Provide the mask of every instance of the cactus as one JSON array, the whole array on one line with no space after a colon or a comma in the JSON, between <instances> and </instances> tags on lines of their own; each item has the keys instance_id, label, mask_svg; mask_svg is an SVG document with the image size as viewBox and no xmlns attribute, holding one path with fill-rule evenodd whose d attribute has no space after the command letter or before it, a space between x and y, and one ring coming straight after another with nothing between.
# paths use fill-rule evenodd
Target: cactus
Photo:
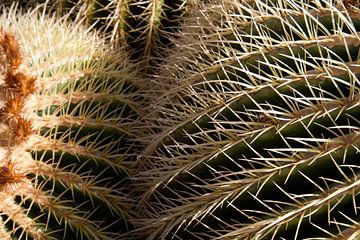
<instances>
[{"instance_id":1,"label":"cactus","mask_svg":"<svg viewBox=\"0 0 360 240\"><path fill-rule=\"evenodd\" d=\"M149 90L149 95L156 96L145 117L153 134L143 139L147 146L138 161L139 172L136 177L138 189L141 195L137 208L139 216L136 222L140 239L358 239L360 232L359 196L360 190L359 154L360 46L360 10L353 1L311 0L249 0L245 1L215 0L196 9L185 23L184 31L174 50L158 72L157 89Z\"/></svg>"},{"instance_id":2,"label":"cactus","mask_svg":"<svg viewBox=\"0 0 360 240\"><path fill-rule=\"evenodd\" d=\"M154 62L159 61L165 55L167 47L174 32L178 32L182 16L186 13L188 4L194 4L195 0L144 0L140 1L136 0L65 0L49 0L45 6L51 11L55 11L61 15L71 12L73 16L86 16L86 21L88 26L93 26L97 29L103 30L114 44L126 46L133 59L141 60L145 63L142 71L146 72ZM45 2L45 0L33 0L29 2L20 2L20 5L26 8L33 7Z\"/></svg>"},{"instance_id":3,"label":"cactus","mask_svg":"<svg viewBox=\"0 0 360 240\"><path fill-rule=\"evenodd\" d=\"M135 66L130 64L128 57L120 51L109 48L105 40L90 32L79 23L69 24L65 21L47 17L35 11L20 15L15 9L2 9L3 13L0 17L0 73L1 77L0 100L1 137L0 150L0 239L34 239L38 240L57 239L85 240L89 239L122 239L131 226L127 223L135 202L124 188L134 155L137 143L133 140L136 134L134 128L138 123L138 114L135 102L139 100L135 93L138 88L135 78Z\"/></svg>"}]
</instances>

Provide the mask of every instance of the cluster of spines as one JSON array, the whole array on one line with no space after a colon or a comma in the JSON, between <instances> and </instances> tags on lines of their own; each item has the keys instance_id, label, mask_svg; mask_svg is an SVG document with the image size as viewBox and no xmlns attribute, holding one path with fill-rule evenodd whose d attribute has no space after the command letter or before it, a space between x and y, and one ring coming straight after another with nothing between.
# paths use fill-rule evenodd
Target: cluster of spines
<instances>
[{"instance_id":1,"label":"cluster of spines","mask_svg":"<svg viewBox=\"0 0 360 240\"><path fill-rule=\"evenodd\" d=\"M148 138L147 147L138 163L142 170L138 176L138 187L144 191L137 210L144 220L140 222L141 233L147 232L150 239L297 239L324 237L339 238L358 234L358 193L360 189L357 165L359 140L358 136L359 66L359 10L351 4L344 4L340 1L245 1L245 2L215 1L194 12L195 17L184 24L186 28L178 49L169 55L167 62L160 71L158 84L163 86L162 96L155 98L146 118L155 129L154 135Z\"/></svg>"}]
</instances>

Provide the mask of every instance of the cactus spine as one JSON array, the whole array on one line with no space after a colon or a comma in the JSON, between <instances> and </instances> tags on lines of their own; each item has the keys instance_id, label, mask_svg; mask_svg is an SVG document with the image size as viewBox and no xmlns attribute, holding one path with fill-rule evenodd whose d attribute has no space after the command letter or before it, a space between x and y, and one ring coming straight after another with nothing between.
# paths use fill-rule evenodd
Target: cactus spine
<instances>
[{"instance_id":1,"label":"cactus spine","mask_svg":"<svg viewBox=\"0 0 360 240\"><path fill-rule=\"evenodd\" d=\"M134 81L134 67L130 67L128 58L118 51L110 50L105 41L76 23L69 24L40 14L35 11L24 15L17 14L15 10L1 9L5 12L0 17L0 52L1 96L0 191L1 210L0 239L34 239L38 240L53 239L122 239L122 235L130 228L128 221L134 203L123 188L134 154L128 149L134 144L134 127L138 120L135 101L137 87Z\"/></svg>"},{"instance_id":2,"label":"cactus spine","mask_svg":"<svg viewBox=\"0 0 360 240\"><path fill-rule=\"evenodd\" d=\"M360 187L359 170L359 139L360 115L359 102L360 10L353 4L345 4L341 1L319 1L268 0L229 1L223 0L205 4L185 23L186 28L178 46L162 68L158 83L163 87L156 89L163 94L155 98L146 118L149 125L154 126L154 135L147 139L147 147L138 163L141 169L137 177L139 188L142 192L142 199L138 205L140 236L147 239L329 239L356 238L360 233L358 212Z\"/></svg>"}]
</instances>

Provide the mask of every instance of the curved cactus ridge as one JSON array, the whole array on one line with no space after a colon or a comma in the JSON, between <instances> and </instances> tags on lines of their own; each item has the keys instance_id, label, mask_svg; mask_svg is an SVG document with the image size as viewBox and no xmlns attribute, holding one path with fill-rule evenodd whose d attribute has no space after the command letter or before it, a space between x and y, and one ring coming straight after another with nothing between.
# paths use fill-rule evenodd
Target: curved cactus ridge
<instances>
[{"instance_id":1,"label":"curved cactus ridge","mask_svg":"<svg viewBox=\"0 0 360 240\"><path fill-rule=\"evenodd\" d=\"M134 154L132 146L137 144L133 141L138 115L135 100L135 92L138 87L135 83L135 69L130 65L127 57L119 51L110 50L104 40L76 23L70 25L66 22L47 17L34 11L24 15L17 14L15 10L2 9L4 13L0 17L0 74L1 78L0 97L1 118L0 151L0 239L34 239L38 240L57 239L85 240L90 239L123 239L122 235L126 233L130 227L128 220L134 202L124 190L124 186Z\"/></svg>"},{"instance_id":2,"label":"curved cactus ridge","mask_svg":"<svg viewBox=\"0 0 360 240\"><path fill-rule=\"evenodd\" d=\"M50 9L60 14L72 12L75 17L81 15L86 16L86 23L104 31L115 44L125 45L130 52L133 59L142 60L145 64L143 68L146 73L149 64L153 63L163 57L169 44L174 32L178 31L182 20L182 16L186 13L188 5L194 4L195 0L143 0L145 1L132 0L49 0L45 6ZM45 0L36 0L21 5L25 7L36 6L40 3L44 3Z\"/></svg>"},{"instance_id":3,"label":"curved cactus ridge","mask_svg":"<svg viewBox=\"0 0 360 240\"><path fill-rule=\"evenodd\" d=\"M148 145L138 162L140 169L137 178L142 198L138 205L140 235L145 239L356 239L360 232L359 196L360 190L359 151L360 101L360 10L350 2L345 4L341 1L323 0L304 1L286 0L258 0L236 1L217 0L202 6L191 14L176 48L158 74L158 84L163 86L156 90L163 95L155 98L146 118L154 133L145 140Z\"/></svg>"}]
</instances>

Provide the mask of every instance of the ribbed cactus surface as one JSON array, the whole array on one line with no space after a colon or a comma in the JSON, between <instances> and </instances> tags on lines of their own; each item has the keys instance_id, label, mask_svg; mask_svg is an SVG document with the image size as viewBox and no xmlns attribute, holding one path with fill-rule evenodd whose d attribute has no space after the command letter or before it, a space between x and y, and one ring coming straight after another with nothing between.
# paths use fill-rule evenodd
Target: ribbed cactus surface
<instances>
[{"instance_id":1,"label":"ribbed cactus surface","mask_svg":"<svg viewBox=\"0 0 360 240\"><path fill-rule=\"evenodd\" d=\"M123 239L122 235L131 228L127 222L134 202L123 188L124 180L127 176L135 148L130 153L129 148L134 145L134 130L138 117L134 101L137 87L134 80L134 68L129 66L128 58L118 51L112 51L102 39L76 23L71 24L33 12L21 15L12 10L2 9L3 13L0 17L0 74L1 78L0 97L0 213L0 239L32 239L36 240L59 239L89 239L106 240Z\"/></svg>"},{"instance_id":2,"label":"ribbed cactus surface","mask_svg":"<svg viewBox=\"0 0 360 240\"><path fill-rule=\"evenodd\" d=\"M141 169L137 177L139 189L143 195L137 209L140 216L138 224L143 239L358 239L360 234L359 194L360 190L359 151L360 101L360 34L360 10L350 1L315 0L311 1L279 0L256 0L240 1L212 1L196 9L185 25L181 40L158 74L158 91L148 94L161 94L148 109L147 121L154 133L146 139L147 147L138 163Z\"/></svg>"}]
</instances>

